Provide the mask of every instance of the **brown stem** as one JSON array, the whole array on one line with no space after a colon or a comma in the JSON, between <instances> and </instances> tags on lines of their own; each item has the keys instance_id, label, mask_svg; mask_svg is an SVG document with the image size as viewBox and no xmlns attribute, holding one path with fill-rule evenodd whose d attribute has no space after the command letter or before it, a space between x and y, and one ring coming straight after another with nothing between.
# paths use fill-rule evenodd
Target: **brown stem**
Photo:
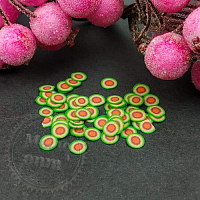
<instances>
[{"instance_id":1,"label":"brown stem","mask_svg":"<svg viewBox=\"0 0 200 200\"><path fill-rule=\"evenodd\" d=\"M25 7L20 3L16 0L9 0L10 3L16 7L19 11L23 13L29 17L36 17L34 13Z\"/></svg>"},{"instance_id":2,"label":"brown stem","mask_svg":"<svg viewBox=\"0 0 200 200\"><path fill-rule=\"evenodd\" d=\"M1 6L0 7L0 14L2 17L6 25L11 25L11 21L10 23L9 19L4 12Z\"/></svg>"},{"instance_id":3,"label":"brown stem","mask_svg":"<svg viewBox=\"0 0 200 200\"><path fill-rule=\"evenodd\" d=\"M66 41L68 46L71 47L73 47L75 44L75 39L80 30L80 28L79 27L75 27L75 29L71 31L71 33L67 39L67 41Z\"/></svg>"}]
</instances>

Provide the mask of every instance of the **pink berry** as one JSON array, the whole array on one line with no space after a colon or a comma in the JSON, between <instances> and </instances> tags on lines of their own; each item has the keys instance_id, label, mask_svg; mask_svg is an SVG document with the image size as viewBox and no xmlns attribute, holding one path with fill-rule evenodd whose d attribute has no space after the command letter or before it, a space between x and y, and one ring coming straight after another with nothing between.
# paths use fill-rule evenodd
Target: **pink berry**
<instances>
[{"instance_id":1,"label":"pink berry","mask_svg":"<svg viewBox=\"0 0 200 200\"><path fill-rule=\"evenodd\" d=\"M191 75L192 81L194 84L197 90L200 90L200 62L198 62L194 63L194 64L191 71Z\"/></svg>"},{"instance_id":2,"label":"pink berry","mask_svg":"<svg viewBox=\"0 0 200 200\"><path fill-rule=\"evenodd\" d=\"M154 76L161 79L166 80L173 80L179 78L185 74L188 70L192 63L188 60L192 57L191 52L186 43L181 35L174 33L170 32L156 37L151 41L146 50L145 55L145 61L147 68L151 73Z\"/></svg>"},{"instance_id":3,"label":"pink berry","mask_svg":"<svg viewBox=\"0 0 200 200\"><path fill-rule=\"evenodd\" d=\"M200 54L200 20L200 7L196 9L186 18L186 19L184 23L183 30L183 36L189 47L192 51L198 54Z\"/></svg>"},{"instance_id":4,"label":"pink berry","mask_svg":"<svg viewBox=\"0 0 200 200\"><path fill-rule=\"evenodd\" d=\"M2 8L4 12L10 21L12 23L13 23L18 19L20 12L8 1L10 0L0 0L0 5ZM0 27L4 26L5 24L4 20L3 19L1 15L0 18Z\"/></svg>"},{"instance_id":5,"label":"pink berry","mask_svg":"<svg viewBox=\"0 0 200 200\"><path fill-rule=\"evenodd\" d=\"M48 46L43 44L38 41L37 40L37 44L44 50L53 51L59 50L66 46L67 42L66 41L60 44L52 46Z\"/></svg>"},{"instance_id":6,"label":"pink berry","mask_svg":"<svg viewBox=\"0 0 200 200\"><path fill-rule=\"evenodd\" d=\"M22 25L18 24L13 24L9 26L4 26L0 31L0 59L4 62L9 65L18 66L23 64L29 61L33 56L35 52L37 46L36 44L36 40L30 29Z\"/></svg>"},{"instance_id":7,"label":"pink berry","mask_svg":"<svg viewBox=\"0 0 200 200\"><path fill-rule=\"evenodd\" d=\"M89 16L87 17L88 21L89 21L93 24L97 26L103 27L107 27L112 25L116 23L120 18L123 12L124 8L124 1L122 0L102 0L102 2L97 10Z\"/></svg>"},{"instance_id":8,"label":"pink berry","mask_svg":"<svg viewBox=\"0 0 200 200\"><path fill-rule=\"evenodd\" d=\"M72 24L72 19L60 8L59 4L58 4L54 2L50 2L52 3L47 3L37 8L34 12L36 16L35 18L31 18L30 21L30 26L33 33L36 37L39 42L43 44L48 46L52 46L60 44L64 42L68 37L71 32Z\"/></svg>"},{"instance_id":9,"label":"pink berry","mask_svg":"<svg viewBox=\"0 0 200 200\"><path fill-rule=\"evenodd\" d=\"M190 0L151 0L151 1L158 10L164 12L168 13L172 13L180 11L189 4Z\"/></svg>"},{"instance_id":10,"label":"pink berry","mask_svg":"<svg viewBox=\"0 0 200 200\"><path fill-rule=\"evenodd\" d=\"M96 10L99 6L101 2L101 0L57 0L63 10L69 15L76 18L85 18Z\"/></svg>"},{"instance_id":11,"label":"pink berry","mask_svg":"<svg viewBox=\"0 0 200 200\"><path fill-rule=\"evenodd\" d=\"M47 0L19 0L17 1L27 6L39 6L47 2Z\"/></svg>"}]
</instances>

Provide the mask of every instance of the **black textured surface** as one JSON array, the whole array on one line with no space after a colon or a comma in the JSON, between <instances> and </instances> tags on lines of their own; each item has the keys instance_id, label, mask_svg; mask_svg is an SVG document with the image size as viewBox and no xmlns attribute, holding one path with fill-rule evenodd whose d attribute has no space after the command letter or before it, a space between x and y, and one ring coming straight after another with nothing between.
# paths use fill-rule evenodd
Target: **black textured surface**
<instances>
[{"instance_id":1,"label":"black textured surface","mask_svg":"<svg viewBox=\"0 0 200 200\"><path fill-rule=\"evenodd\" d=\"M76 40L76 46L72 48L67 47L59 51L49 52L38 49L35 56L29 66L15 67L7 71L0 71L0 114L1 160L0 165L1 169L0 200L25 199L35 200L39 199L66 200L70 199L77 200L132 199L145 200L196 200L200 199L200 173L199 169L200 163L200 139L199 135L200 127L200 93L196 91L190 80L190 72L180 79L168 82L156 79L146 70L142 55L137 52L133 44L128 30L127 21L120 20L115 26L105 29L95 27L86 22L76 23L82 29ZM56 150L52 153L42 152L36 147L23 143L29 136L49 134L49 129L41 128L41 117L37 118L39 107L34 101L38 94L38 87L44 84L55 84L59 81L64 80L69 77L71 73L77 71L82 71L88 75L88 79L82 86L73 92L89 96L94 93L99 93L106 96L113 94L123 95L132 91L132 86L139 82L149 85L153 94L157 95L160 99L160 105L166 110L167 120L160 124L156 124L157 131L151 135L144 135L147 143L143 149L135 150L126 146L125 140L121 138L118 144L107 146L100 141L95 143L88 142L89 147L85 157L84 164L76 174L67 189L52 191L62 184L61 179L73 175L72 171L78 164L78 158L68 153L68 149ZM24 160L24 156L28 155L54 158L58 158L62 163L61 169L45 167L41 164L29 164ZM118 80L119 86L113 90L104 90L100 85L100 80L106 77L112 77ZM52 193L41 193L40 191L45 185L51 186ZM13 175L5 158L13 161L15 166ZM23 16L19 21L26 24ZM11 148L7 145L11 142Z\"/></svg>"}]
</instances>

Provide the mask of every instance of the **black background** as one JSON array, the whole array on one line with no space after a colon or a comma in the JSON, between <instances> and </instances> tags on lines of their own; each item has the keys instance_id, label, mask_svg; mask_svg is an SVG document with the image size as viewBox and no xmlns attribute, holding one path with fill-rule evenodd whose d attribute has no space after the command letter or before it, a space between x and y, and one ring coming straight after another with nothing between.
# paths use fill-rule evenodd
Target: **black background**
<instances>
[{"instance_id":1,"label":"black background","mask_svg":"<svg viewBox=\"0 0 200 200\"><path fill-rule=\"evenodd\" d=\"M87 22L75 22L73 26L79 26L81 30L76 40L76 45L72 48L66 47L61 50L53 52L38 49L29 66L14 67L6 71L0 71L0 125L1 147L1 168L0 199L76 199L80 200L109 199L174 200L200 200L200 146L200 93L194 88L190 78L190 71L181 78L174 81L164 81L154 78L145 67L142 54L138 53L133 43L128 29L127 20L120 20L117 24L106 29L95 27ZM104 144L100 141L96 143L88 143L89 148L86 154L87 159L78 179L67 189L52 192L52 194L40 193L39 190L30 191L26 185L22 184L13 178L6 161L7 147L11 137L15 137L12 127L12 122L21 120L28 115L37 115L39 108L34 101L38 94L38 87L45 84L57 85L56 83L69 77L71 72L82 71L88 75L88 80L79 88L72 92L88 96L95 93L99 93L105 96L112 94L123 95L132 91L132 86L137 83L143 83L149 85L152 93L157 95L160 99L160 104L166 111L167 120L160 124L155 124L157 129L155 133L150 135L144 135L146 142L145 148L137 150L127 147L125 142L122 138L117 144L109 146ZM113 90L104 90L100 85L100 81L106 77L112 77L118 80L119 86ZM21 16L18 22L27 25L29 21L25 16ZM39 121L38 125L38 133L41 129L45 134L49 134L48 130L43 130ZM34 128L31 133L36 134Z\"/></svg>"}]
</instances>

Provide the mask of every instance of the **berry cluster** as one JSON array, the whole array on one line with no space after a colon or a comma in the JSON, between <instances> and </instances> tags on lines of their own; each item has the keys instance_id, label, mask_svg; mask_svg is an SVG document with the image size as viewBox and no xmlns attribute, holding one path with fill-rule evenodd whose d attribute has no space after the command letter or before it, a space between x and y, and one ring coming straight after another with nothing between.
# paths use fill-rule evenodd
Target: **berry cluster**
<instances>
[{"instance_id":1,"label":"berry cluster","mask_svg":"<svg viewBox=\"0 0 200 200\"><path fill-rule=\"evenodd\" d=\"M0 68L4 68L5 65L9 65L16 66L28 63L32 59L38 44L42 49L53 50L58 50L66 45L73 46L74 39L78 31L78 29L72 30L72 18L86 18L94 25L102 27L107 27L115 23L122 15L124 7L124 0L81 0L77 1L73 0L61 0L49 2L46 0L0 0L0 27L2 27L0 31ZM22 25L14 23L17 19L20 13L21 12L25 14L30 18L30 29ZM38 7L32 12L24 6L29 6Z\"/></svg>"}]
</instances>

